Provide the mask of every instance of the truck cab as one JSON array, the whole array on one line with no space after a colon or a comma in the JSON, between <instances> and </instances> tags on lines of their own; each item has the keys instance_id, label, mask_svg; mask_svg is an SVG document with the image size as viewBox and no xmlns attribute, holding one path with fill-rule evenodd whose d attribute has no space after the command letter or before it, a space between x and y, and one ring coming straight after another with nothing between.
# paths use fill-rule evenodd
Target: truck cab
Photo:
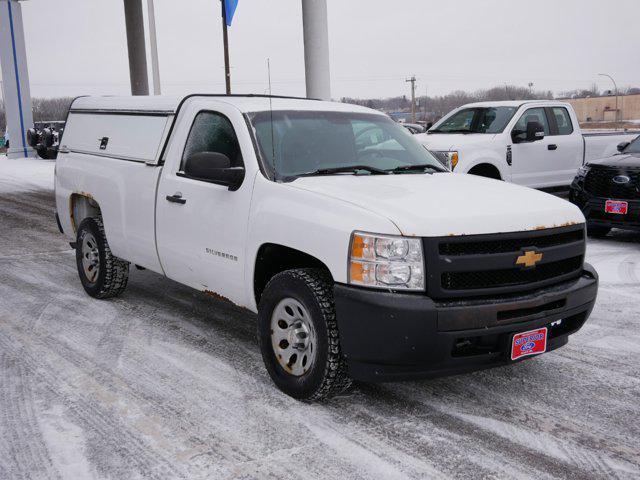
<instances>
[{"instance_id":1,"label":"truck cab","mask_svg":"<svg viewBox=\"0 0 640 480\"><path fill-rule=\"evenodd\" d=\"M76 266L82 287L92 297L103 300L125 292L131 265L139 266L257 314L257 338L267 371L277 387L295 398L314 401L345 390L352 380L384 381L447 375L515 362L560 347L586 322L595 301L598 275L585 261L585 218L576 206L541 192L485 178L452 174L411 135L381 112L351 105L303 99L259 96L192 95L187 97L84 97L73 102L56 161L55 189L58 225L76 251Z\"/></svg>"}]
</instances>

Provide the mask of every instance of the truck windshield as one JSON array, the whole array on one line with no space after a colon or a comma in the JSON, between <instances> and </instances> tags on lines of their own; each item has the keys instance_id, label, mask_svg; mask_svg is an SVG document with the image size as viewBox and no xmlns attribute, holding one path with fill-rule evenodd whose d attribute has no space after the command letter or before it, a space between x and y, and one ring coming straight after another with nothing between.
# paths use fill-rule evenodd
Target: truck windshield
<instances>
[{"instance_id":1,"label":"truck windshield","mask_svg":"<svg viewBox=\"0 0 640 480\"><path fill-rule=\"evenodd\" d=\"M428 133L479 133L494 134L502 132L517 110L517 107L476 107L472 108L466 108L456 112L448 117L446 117L434 126Z\"/></svg>"},{"instance_id":2,"label":"truck windshield","mask_svg":"<svg viewBox=\"0 0 640 480\"><path fill-rule=\"evenodd\" d=\"M304 175L351 174L418 173L438 171L446 171L440 162L436 159L402 127L384 115L346 112L306 111L263 111L248 114L248 118L253 128L260 154L265 168L272 173L275 167L279 179Z\"/></svg>"}]
</instances>

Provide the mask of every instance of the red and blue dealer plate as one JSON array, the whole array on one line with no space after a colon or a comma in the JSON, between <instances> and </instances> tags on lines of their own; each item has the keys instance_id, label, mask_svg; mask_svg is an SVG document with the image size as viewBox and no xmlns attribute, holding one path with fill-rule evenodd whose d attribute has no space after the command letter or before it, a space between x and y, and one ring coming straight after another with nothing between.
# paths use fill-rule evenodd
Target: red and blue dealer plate
<instances>
[{"instance_id":1,"label":"red and blue dealer plate","mask_svg":"<svg viewBox=\"0 0 640 480\"><path fill-rule=\"evenodd\" d=\"M621 215L627 214L628 210L628 202L625 201L607 200L605 204L605 212L615 214L623 214Z\"/></svg>"},{"instance_id":2,"label":"red and blue dealer plate","mask_svg":"<svg viewBox=\"0 0 640 480\"><path fill-rule=\"evenodd\" d=\"M543 353L546 351L547 343L547 327L515 334L512 341L511 354L511 360L516 360L522 357Z\"/></svg>"}]
</instances>

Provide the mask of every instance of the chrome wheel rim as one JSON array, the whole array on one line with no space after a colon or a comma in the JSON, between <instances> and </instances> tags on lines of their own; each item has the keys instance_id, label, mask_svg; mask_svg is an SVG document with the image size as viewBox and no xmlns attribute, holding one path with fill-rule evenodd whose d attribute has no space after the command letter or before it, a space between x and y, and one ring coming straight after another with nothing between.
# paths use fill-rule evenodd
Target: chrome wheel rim
<instances>
[{"instance_id":1,"label":"chrome wheel rim","mask_svg":"<svg viewBox=\"0 0 640 480\"><path fill-rule=\"evenodd\" d=\"M278 303L271 316L271 327L270 331L273 351L280 366L288 373L294 376L302 376L310 369L314 362L316 354L316 334L312 324L310 315L305 307L298 301L292 298L285 298Z\"/></svg>"},{"instance_id":2,"label":"chrome wheel rim","mask_svg":"<svg viewBox=\"0 0 640 480\"><path fill-rule=\"evenodd\" d=\"M83 270L86 278L90 283L96 283L99 274L100 268L99 250L97 242L94 236L90 233L86 233L83 238L81 249Z\"/></svg>"}]
</instances>

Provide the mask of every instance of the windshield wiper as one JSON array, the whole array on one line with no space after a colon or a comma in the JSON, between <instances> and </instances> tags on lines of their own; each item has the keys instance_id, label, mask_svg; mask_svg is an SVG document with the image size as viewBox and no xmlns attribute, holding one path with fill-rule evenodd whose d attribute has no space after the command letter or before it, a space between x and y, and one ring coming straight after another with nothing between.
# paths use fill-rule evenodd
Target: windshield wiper
<instances>
[{"instance_id":1,"label":"windshield wiper","mask_svg":"<svg viewBox=\"0 0 640 480\"><path fill-rule=\"evenodd\" d=\"M369 172L371 174L377 174L386 175L390 173L389 171L365 165L355 165L353 166L346 166L327 168L320 169L296 175L298 177L310 176L323 175L329 175L339 173L356 173L362 170Z\"/></svg>"},{"instance_id":2,"label":"windshield wiper","mask_svg":"<svg viewBox=\"0 0 640 480\"><path fill-rule=\"evenodd\" d=\"M430 164L421 164L417 165L408 165L400 166L387 171L394 173L398 173L408 171L423 171L427 169L430 169L437 172L446 172L447 170L443 168Z\"/></svg>"},{"instance_id":3,"label":"windshield wiper","mask_svg":"<svg viewBox=\"0 0 640 480\"><path fill-rule=\"evenodd\" d=\"M442 130L437 129L435 130L431 130L426 133L444 133L442 134L457 133L467 134L474 133L479 133L474 131L463 129Z\"/></svg>"}]
</instances>

